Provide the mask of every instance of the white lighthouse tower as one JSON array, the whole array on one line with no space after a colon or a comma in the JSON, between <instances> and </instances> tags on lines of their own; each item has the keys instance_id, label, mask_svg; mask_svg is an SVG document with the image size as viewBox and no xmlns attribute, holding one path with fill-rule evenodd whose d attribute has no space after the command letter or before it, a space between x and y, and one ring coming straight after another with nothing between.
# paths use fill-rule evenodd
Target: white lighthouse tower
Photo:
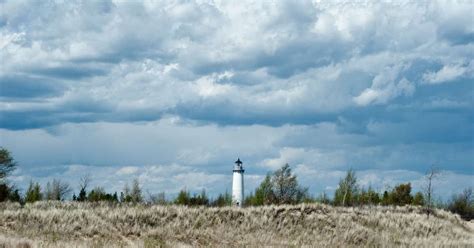
<instances>
[{"instance_id":1,"label":"white lighthouse tower","mask_svg":"<svg viewBox=\"0 0 474 248\"><path fill-rule=\"evenodd\" d=\"M232 204L236 206L241 207L243 203L244 195L244 183L243 176L244 170L242 166L242 163L239 158L235 163L235 165L233 169L233 175L232 196Z\"/></svg>"}]
</instances>

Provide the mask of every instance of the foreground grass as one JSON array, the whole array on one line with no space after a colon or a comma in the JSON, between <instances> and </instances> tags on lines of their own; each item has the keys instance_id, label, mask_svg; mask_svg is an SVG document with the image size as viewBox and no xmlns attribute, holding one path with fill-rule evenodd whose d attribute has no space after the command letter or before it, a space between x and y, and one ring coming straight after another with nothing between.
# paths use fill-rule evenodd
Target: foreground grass
<instances>
[{"instance_id":1,"label":"foreground grass","mask_svg":"<svg viewBox=\"0 0 474 248\"><path fill-rule=\"evenodd\" d=\"M21 207L15 204L0 204L0 247L114 247L213 246L226 247L249 246L253 247L270 246L296 247L307 246L325 247L332 246L346 247L357 246L381 247L394 246L412 246L435 247L445 246L460 247L472 247L474 243L474 231L471 224L448 212L438 210L428 218L419 207L385 207L341 208L318 204L305 204L293 206L278 206L252 207L240 209L228 207L220 208L193 208L177 206L118 205L67 202L39 202Z\"/></svg>"}]
</instances>

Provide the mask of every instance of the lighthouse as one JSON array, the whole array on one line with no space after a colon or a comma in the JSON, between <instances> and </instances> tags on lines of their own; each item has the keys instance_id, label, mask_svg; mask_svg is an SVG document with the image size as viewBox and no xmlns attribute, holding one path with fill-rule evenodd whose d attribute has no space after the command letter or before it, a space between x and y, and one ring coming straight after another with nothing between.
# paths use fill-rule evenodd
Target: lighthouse
<instances>
[{"instance_id":1,"label":"lighthouse","mask_svg":"<svg viewBox=\"0 0 474 248\"><path fill-rule=\"evenodd\" d=\"M243 178L244 170L242 166L242 161L241 163L240 158L238 158L238 159L235 163L233 170L233 174L232 195L232 204L236 206L241 207L243 203L244 195L244 182Z\"/></svg>"}]
</instances>

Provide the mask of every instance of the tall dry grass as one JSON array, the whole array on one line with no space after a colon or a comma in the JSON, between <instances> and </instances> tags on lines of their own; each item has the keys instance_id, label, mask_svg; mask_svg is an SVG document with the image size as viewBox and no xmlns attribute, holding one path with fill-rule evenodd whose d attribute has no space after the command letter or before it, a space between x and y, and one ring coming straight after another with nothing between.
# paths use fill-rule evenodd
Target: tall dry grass
<instances>
[{"instance_id":1,"label":"tall dry grass","mask_svg":"<svg viewBox=\"0 0 474 248\"><path fill-rule=\"evenodd\" d=\"M318 204L304 204L293 206L273 206L240 208L209 208L205 207L193 208L181 206L115 205L103 203L51 202L38 202L34 204L28 204L23 208L16 204L0 204L0 247L63 247L67 246L82 247L126 246L139 247L181 246L258 247L266 246L289 247L354 247L358 246L375 247L407 246L432 247L474 247L474 231L469 223L450 213L438 209L429 219L419 207L381 207L341 208Z\"/></svg>"}]
</instances>

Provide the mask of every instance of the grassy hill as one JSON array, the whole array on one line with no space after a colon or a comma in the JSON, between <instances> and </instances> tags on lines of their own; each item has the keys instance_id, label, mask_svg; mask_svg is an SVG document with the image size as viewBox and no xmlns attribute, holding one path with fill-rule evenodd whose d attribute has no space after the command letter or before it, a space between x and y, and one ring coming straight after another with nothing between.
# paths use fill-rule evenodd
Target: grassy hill
<instances>
[{"instance_id":1,"label":"grassy hill","mask_svg":"<svg viewBox=\"0 0 474 248\"><path fill-rule=\"evenodd\" d=\"M22 208L15 204L0 204L0 247L56 247L73 246L77 247L128 246L136 247L183 246L217 246L235 247L248 246L253 247L270 246L297 247L306 246L319 247L338 246L342 247L361 246L379 247L396 246L411 246L434 247L444 246L463 247L472 247L474 243L474 229L471 223L462 220L456 215L440 210L428 218L419 207L381 207L341 208L318 204L287 206L252 207L240 209L228 207L222 208L193 208L177 206L118 205L67 202L38 202Z\"/></svg>"}]
</instances>

